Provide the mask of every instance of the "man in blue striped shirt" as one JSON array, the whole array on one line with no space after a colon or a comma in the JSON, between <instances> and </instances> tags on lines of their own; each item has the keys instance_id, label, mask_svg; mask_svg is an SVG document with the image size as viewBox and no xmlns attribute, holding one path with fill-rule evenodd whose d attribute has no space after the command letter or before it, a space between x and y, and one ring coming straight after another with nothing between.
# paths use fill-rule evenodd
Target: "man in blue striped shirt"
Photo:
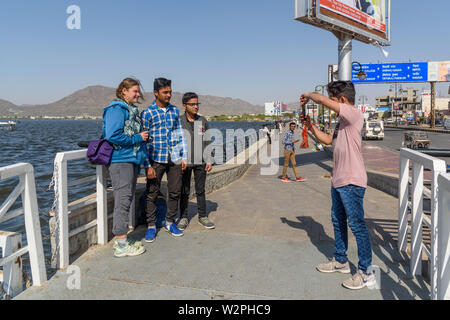
<instances>
[{"instance_id":1,"label":"man in blue striped shirt","mask_svg":"<svg viewBox=\"0 0 450 320\"><path fill-rule=\"evenodd\" d=\"M182 171L186 170L187 162L187 147L182 125L180 119L179 112L176 106L170 104L171 94L172 96L171 81L164 78L159 78L154 80L154 89L155 101L146 109L141 114L144 130L149 132L149 139L147 143L147 159L144 164L146 171L147 180L146 201L146 215L148 227L145 237L145 242L153 242L156 236L156 202L160 189L162 177L166 172L167 178L168 194L166 223L164 229L174 236L178 237L183 235L183 232L177 228L175 221L178 209L178 202L181 193L182 179Z\"/></svg>"},{"instance_id":2,"label":"man in blue striped shirt","mask_svg":"<svg viewBox=\"0 0 450 320\"><path fill-rule=\"evenodd\" d=\"M286 177L288 165L289 167L289 162L293 163L292 164L293 170L296 177L296 181L302 182L306 180L306 178L300 177L297 172L296 166L295 155L294 144L300 141L298 140L294 140L294 132L296 125L294 122L291 122L289 126L289 130L286 130L283 136L282 142L284 145L284 164L282 176L281 180L284 182L288 182L292 181Z\"/></svg>"}]
</instances>

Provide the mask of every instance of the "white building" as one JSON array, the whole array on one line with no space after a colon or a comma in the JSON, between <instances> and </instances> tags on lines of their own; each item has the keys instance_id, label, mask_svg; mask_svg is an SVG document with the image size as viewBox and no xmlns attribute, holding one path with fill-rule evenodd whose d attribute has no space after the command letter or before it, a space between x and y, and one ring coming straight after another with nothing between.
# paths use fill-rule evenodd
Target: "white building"
<instances>
[{"instance_id":1,"label":"white building","mask_svg":"<svg viewBox=\"0 0 450 320\"><path fill-rule=\"evenodd\" d=\"M265 105L265 114L266 116L281 115L281 102L276 101L274 102L266 102Z\"/></svg>"},{"instance_id":2,"label":"white building","mask_svg":"<svg viewBox=\"0 0 450 320\"><path fill-rule=\"evenodd\" d=\"M427 116L430 114L431 110L431 90L423 90L421 94L421 111L425 114L423 115ZM450 112L450 98L444 98L436 97L435 102L435 106L436 112Z\"/></svg>"},{"instance_id":3,"label":"white building","mask_svg":"<svg viewBox=\"0 0 450 320\"><path fill-rule=\"evenodd\" d=\"M360 110L364 113L365 112L377 112L377 108L369 104L358 104L357 106L359 110Z\"/></svg>"}]
</instances>

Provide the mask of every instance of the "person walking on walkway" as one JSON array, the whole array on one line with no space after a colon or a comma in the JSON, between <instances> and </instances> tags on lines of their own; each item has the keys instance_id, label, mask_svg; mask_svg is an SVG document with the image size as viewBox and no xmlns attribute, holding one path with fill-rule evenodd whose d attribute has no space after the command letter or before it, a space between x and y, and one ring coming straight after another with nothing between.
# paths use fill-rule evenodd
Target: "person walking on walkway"
<instances>
[{"instance_id":1,"label":"person walking on walkway","mask_svg":"<svg viewBox=\"0 0 450 320\"><path fill-rule=\"evenodd\" d=\"M268 141L269 144L271 144L271 135L269 130L267 126L268 125L263 125L262 127L262 131L266 134Z\"/></svg>"},{"instance_id":2,"label":"person walking on walkway","mask_svg":"<svg viewBox=\"0 0 450 320\"><path fill-rule=\"evenodd\" d=\"M285 131L282 141L284 145L284 164L282 176L281 181L286 182L292 181L286 177L287 171L288 166L290 161L296 178L295 182L296 181L300 182L302 181L306 181L306 179L298 175L296 166L295 155L295 151L294 144L300 141L298 140L294 140L294 133L296 125L293 121L289 125L289 129Z\"/></svg>"},{"instance_id":3,"label":"person walking on walkway","mask_svg":"<svg viewBox=\"0 0 450 320\"><path fill-rule=\"evenodd\" d=\"M361 132L364 118L362 112L354 106L355 98L355 91L353 83L349 81L336 81L328 84L329 98L317 93L305 93L301 95L301 105L306 104L310 99L319 104L323 105L340 115L333 135L326 134L312 124L309 117L302 117L303 122L319 141L327 145L333 145L333 163L331 197L332 201L331 213L335 239L335 248L334 257L330 262L317 266L318 271L326 273L338 272L345 273L350 273L350 269L347 254L348 245L347 222L356 239L359 260L357 273L342 283L344 287L351 289L359 289L375 284L375 275L369 271L372 261L371 244L367 227L364 218L363 202L367 184L367 177L361 151Z\"/></svg>"},{"instance_id":4,"label":"person walking on walkway","mask_svg":"<svg viewBox=\"0 0 450 320\"><path fill-rule=\"evenodd\" d=\"M194 173L195 188L197 201L198 213L198 223L207 229L211 229L215 228L214 223L208 219L206 208L205 186L207 173L211 171L212 167L212 159L211 154L205 154L205 150L209 144L210 140L208 134L209 124L205 117L199 115L198 112L200 105L198 95L192 92L183 94L182 101L185 112L181 117L182 125L186 133L187 141L188 166L183 173L180 206L180 220L177 227L181 230L185 230L189 223L187 207L188 209L191 181L192 173Z\"/></svg>"},{"instance_id":5,"label":"person walking on walkway","mask_svg":"<svg viewBox=\"0 0 450 320\"><path fill-rule=\"evenodd\" d=\"M144 164L146 171L147 182L146 187L146 215L148 228L145 234L145 242L154 242L156 235L156 202L160 190L162 177L166 172L167 178L168 193L166 223L163 228L172 235L176 237L183 236L183 232L177 228L175 221L178 209L178 202L181 194L182 176L182 171L186 169L187 163L187 159L185 139L178 110L176 106L170 104L172 94L171 81L164 78L157 78L154 82L154 89L155 101L146 109L141 114L144 129L149 131L149 141L147 144L147 159Z\"/></svg>"},{"instance_id":6,"label":"person walking on walkway","mask_svg":"<svg viewBox=\"0 0 450 320\"><path fill-rule=\"evenodd\" d=\"M122 81L116 91L116 95L118 99L113 101L104 111L103 116L102 135L114 148L110 163L107 167L111 176L114 198L113 228L111 232L115 235L114 252L115 257L135 256L144 253L145 249L140 242L131 243L126 237L129 230L129 214L132 201L135 192L138 172L146 157L145 145L148 138L148 131L143 131L138 108L134 104L139 102L139 98L144 98L142 94L140 82L138 80L127 78Z\"/></svg>"}]
</instances>

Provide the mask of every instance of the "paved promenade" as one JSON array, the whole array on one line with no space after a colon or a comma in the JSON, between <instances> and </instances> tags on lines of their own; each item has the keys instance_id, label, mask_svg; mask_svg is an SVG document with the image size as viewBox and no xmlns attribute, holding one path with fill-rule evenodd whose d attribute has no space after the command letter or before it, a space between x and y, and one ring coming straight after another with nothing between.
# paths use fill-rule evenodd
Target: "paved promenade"
<instances>
[{"instance_id":1,"label":"paved promenade","mask_svg":"<svg viewBox=\"0 0 450 320\"><path fill-rule=\"evenodd\" d=\"M362 147L362 151L365 165L367 170L371 170L376 171L383 173L395 174L399 175L399 152L394 152L378 146L373 146L368 143L363 142Z\"/></svg>"},{"instance_id":2,"label":"paved promenade","mask_svg":"<svg viewBox=\"0 0 450 320\"><path fill-rule=\"evenodd\" d=\"M201 227L194 216L183 237L175 239L161 229L154 244L145 244L148 252L138 257L116 258L112 257L112 242L105 246L95 246L73 263L81 269L81 290L68 290L66 284L69 276L66 271L60 271L41 288L32 288L19 295L19 299L238 299L429 299L429 286L422 277L412 279L408 277L409 262L399 255L396 248L397 212L397 199L373 188L367 188L365 200L365 211L373 247L373 263L381 268L381 289L352 291L344 288L340 284L350 275L318 273L315 268L317 264L324 262L333 255L333 232L330 214L330 172L332 164L325 152L313 152L296 148L299 174L308 178L306 182L283 183L279 180L284 160L280 153L278 174L271 176L260 175L261 165L253 165L242 178L228 186L207 196L207 205L210 217L216 224L216 230L206 230ZM358 262L355 239L349 230L349 257L353 273ZM133 238L142 239L146 228L140 227L132 234ZM189 210L195 215L196 207L194 199ZM292 169L288 168L288 177L294 178Z\"/></svg>"}]
</instances>

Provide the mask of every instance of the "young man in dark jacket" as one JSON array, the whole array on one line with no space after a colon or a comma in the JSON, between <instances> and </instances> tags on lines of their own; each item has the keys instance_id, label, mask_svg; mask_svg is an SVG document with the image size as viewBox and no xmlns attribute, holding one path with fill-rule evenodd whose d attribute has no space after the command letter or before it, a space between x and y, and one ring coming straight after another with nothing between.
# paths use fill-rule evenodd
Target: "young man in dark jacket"
<instances>
[{"instance_id":1,"label":"young man in dark jacket","mask_svg":"<svg viewBox=\"0 0 450 320\"><path fill-rule=\"evenodd\" d=\"M216 226L207 218L205 191L206 173L212 170L212 159L211 155L204 155L205 149L209 143L209 137L205 136L209 128L207 120L198 114L200 104L198 100L198 95L192 92L184 93L182 101L185 114L180 117L182 125L185 131L186 141L188 152L188 165L186 169L183 173L182 182L182 188L180 202L180 220L177 227L181 230L185 230L189 223L187 208L188 209L192 171L194 174L195 188L196 192L198 211L198 223L208 229L212 229Z\"/></svg>"}]
</instances>

